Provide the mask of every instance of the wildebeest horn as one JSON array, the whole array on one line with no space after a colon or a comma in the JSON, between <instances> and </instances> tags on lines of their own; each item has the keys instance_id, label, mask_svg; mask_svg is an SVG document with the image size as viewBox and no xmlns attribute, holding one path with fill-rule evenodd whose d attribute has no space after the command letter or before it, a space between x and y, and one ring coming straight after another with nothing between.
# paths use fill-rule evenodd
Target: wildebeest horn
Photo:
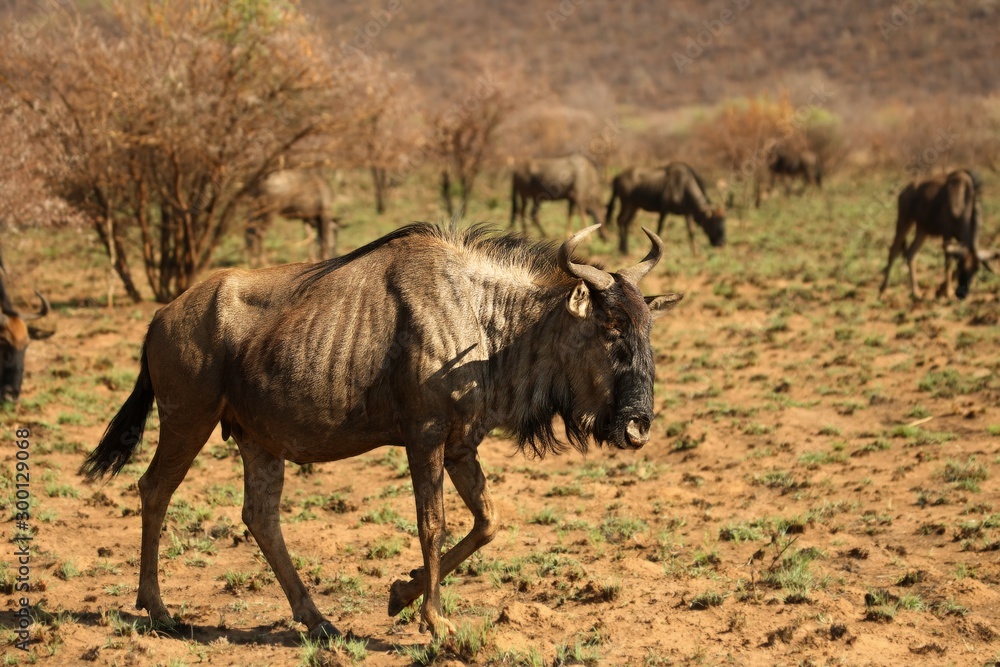
<instances>
[{"instance_id":1,"label":"wildebeest horn","mask_svg":"<svg viewBox=\"0 0 1000 667\"><path fill-rule=\"evenodd\" d=\"M977 250L977 255L981 263L986 269L992 273L996 273L990 263L990 261L994 259L996 255L996 251L992 250Z\"/></svg>"},{"instance_id":2,"label":"wildebeest horn","mask_svg":"<svg viewBox=\"0 0 1000 667\"><path fill-rule=\"evenodd\" d=\"M946 254L953 257L960 258L964 258L967 252L966 247L960 244L956 243L949 243L945 249Z\"/></svg>"},{"instance_id":3,"label":"wildebeest horn","mask_svg":"<svg viewBox=\"0 0 1000 667\"><path fill-rule=\"evenodd\" d=\"M569 274L586 282L591 288L602 291L614 284L614 279L609 273L592 266L573 263L571 259L576 246L583 239L602 225L593 225L578 232L568 239L560 246L557 257L560 267Z\"/></svg>"},{"instance_id":4,"label":"wildebeest horn","mask_svg":"<svg viewBox=\"0 0 1000 667\"><path fill-rule=\"evenodd\" d=\"M642 228L652 243L652 247L650 251L644 259L639 264L619 271L618 274L633 284L637 284L648 272L652 270L661 259L663 252L663 243L661 239L647 228Z\"/></svg>"},{"instance_id":5,"label":"wildebeest horn","mask_svg":"<svg viewBox=\"0 0 1000 667\"><path fill-rule=\"evenodd\" d=\"M35 293L41 301L41 307L38 313L34 314L21 315L21 319L27 321L38 319L47 315L50 309L50 305L46 298L41 293L36 290Z\"/></svg>"}]
</instances>

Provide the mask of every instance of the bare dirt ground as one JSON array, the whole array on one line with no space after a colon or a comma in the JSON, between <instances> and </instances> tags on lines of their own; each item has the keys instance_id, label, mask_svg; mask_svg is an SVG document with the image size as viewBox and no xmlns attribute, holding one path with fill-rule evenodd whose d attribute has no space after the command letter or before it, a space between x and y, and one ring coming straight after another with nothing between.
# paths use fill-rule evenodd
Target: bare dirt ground
<instances>
[{"instance_id":1,"label":"bare dirt ground","mask_svg":"<svg viewBox=\"0 0 1000 667\"><path fill-rule=\"evenodd\" d=\"M282 518L287 543L320 608L350 639L329 651L304 643L279 586L240 521L242 466L234 447L213 436L175 496L161 541L161 583L164 599L181 624L173 631L152 630L133 606L138 578L139 502L135 484L157 443L155 418L143 449L119 477L99 486L85 485L75 471L131 388L140 341L155 304L106 309L92 301L104 292L105 270L96 251L78 252L69 241L54 250L40 234L4 256L9 264L24 263L23 293L38 284L57 306L56 336L32 343L22 403L3 415L2 478L4 563L11 564L14 429L31 428L32 551L30 600L35 621L28 654L15 648L13 566L2 571L4 663L139 665L454 664L837 665L995 665L1000 653L1000 498L995 487L1000 453L999 280L983 277L969 300L910 303L901 266L883 305L874 297L891 230L890 212L870 228L847 227L848 219L867 201L854 182L822 195L839 199L837 215L827 219L824 198L806 197L774 204L731 225L729 248L689 260L679 220L669 229L669 260L643 283L645 292L684 291L686 301L655 325L657 417L652 441L637 454L599 451L534 461L515 455L511 443L491 437L481 448L504 524L499 537L445 583L444 604L463 632L449 643L429 645L409 610L395 620L385 615L388 588L421 562L404 455L385 449L345 462L288 468ZM449 485L446 498L450 532L457 539L472 525L458 496ZM937 284L941 250L929 243L920 258L925 288Z\"/></svg>"}]
</instances>

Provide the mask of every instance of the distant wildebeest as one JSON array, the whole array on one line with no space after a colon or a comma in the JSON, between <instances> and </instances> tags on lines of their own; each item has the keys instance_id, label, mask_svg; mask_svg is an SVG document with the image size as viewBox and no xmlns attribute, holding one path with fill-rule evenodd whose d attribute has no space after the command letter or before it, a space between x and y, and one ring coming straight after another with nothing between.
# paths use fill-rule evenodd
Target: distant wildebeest
<instances>
[{"instance_id":1,"label":"distant wildebeest","mask_svg":"<svg viewBox=\"0 0 1000 667\"><path fill-rule=\"evenodd\" d=\"M591 441L629 451L646 444L653 415L654 359L649 337L653 318L682 299L679 293L643 298L636 284L662 257L662 241L647 230L653 248L641 263L613 274L573 260L574 248L597 227L586 228L558 247L531 243L519 236L493 236L479 226L463 233L414 223L335 260L265 269L220 271L157 312L147 330L136 386L81 469L91 478L121 471L140 441L155 397L160 414L160 439L151 463L138 483L142 504L142 543L137 603L156 621L171 622L158 588L158 542L169 499L217 424L237 441L245 467L243 519L281 584L295 616L314 636L338 632L318 611L289 558L278 522L285 459L300 463L340 460L386 445L405 448L414 490L423 567L391 585L388 612L394 616L422 594L421 623L437 634L455 631L441 611L440 580L495 536L499 525L476 448L495 427L513 433L521 451L541 455L566 448L554 432L553 417L560 416L568 443L583 453ZM469 534L442 555L444 528L443 475L446 471L475 519Z\"/></svg>"},{"instance_id":2,"label":"distant wildebeest","mask_svg":"<svg viewBox=\"0 0 1000 667\"><path fill-rule=\"evenodd\" d=\"M31 338L43 338L48 336L45 332L39 332L28 326L26 322L38 319L47 315L50 309L49 303L41 293L35 292L42 304L37 314L20 314L14 306L1 279L0 280L0 402L16 403L19 399L23 381L26 350Z\"/></svg>"},{"instance_id":3,"label":"distant wildebeest","mask_svg":"<svg viewBox=\"0 0 1000 667\"><path fill-rule=\"evenodd\" d=\"M958 282L955 294L961 300L968 295L971 282L981 264L992 271L987 261L994 257L994 252L981 249L977 245L981 222L981 209L978 197L979 183L969 170L957 170L945 175L937 175L920 182L910 183L899 195L896 229L879 293L880 297L888 285L891 268L896 258L903 252L908 266L913 299L921 299L914 267L914 258L927 237L941 237L945 255L945 270L944 281L937 290L937 296L951 296L951 260L955 258L958 268ZM917 234L907 248L906 237L915 225Z\"/></svg>"},{"instance_id":4,"label":"distant wildebeest","mask_svg":"<svg viewBox=\"0 0 1000 667\"><path fill-rule=\"evenodd\" d=\"M696 254L692 219L704 230L713 248L725 245L725 214L722 208L713 206L707 195L707 191L701 179L691 167L681 162L674 162L659 168L627 168L612 181L612 196L607 205L606 220L612 220L616 200L621 200L621 208L618 216L619 238L619 248L622 253L627 253L629 228L637 212L641 210L659 213L657 234L662 236L664 221L668 214L679 214L685 217L692 252Z\"/></svg>"},{"instance_id":5,"label":"distant wildebeest","mask_svg":"<svg viewBox=\"0 0 1000 667\"><path fill-rule=\"evenodd\" d=\"M605 222L601 215L602 209L601 180L596 166L588 159L580 154L562 157L532 159L518 166L512 174L512 190L510 228L516 227L516 217L520 216L523 233L528 234L525 212L528 200L532 201L531 219L540 234L545 235L539 221L539 210L542 201L568 200L566 235L571 233L573 215L575 211L579 214L582 226L586 226L584 214L590 215L595 224L601 225ZM598 231L603 239L603 229Z\"/></svg>"},{"instance_id":6,"label":"distant wildebeest","mask_svg":"<svg viewBox=\"0 0 1000 667\"><path fill-rule=\"evenodd\" d=\"M809 185L814 185L818 188L822 188L822 167L818 154L808 149L800 150L783 144L775 147L768 156L768 168L770 175L769 190L773 190L776 178L781 176L787 194L790 190L789 180L797 176L803 180L803 191Z\"/></svg>"},{"instance_id":7,"label":"distant wildebeest","mask_svg":"<svg viewBox=\"0 0 1000 667\"><path fill-rule=\"evenodd\" d=\"M261 266L265 263L263 241L265 235L271 227L275 214L285 218L301 220L315 230L320 260L332 257L336 252L338 221L332 216L333 192L322 172L317 170L297 170L287 169L272 173L265 178L252 196L252 212L245 231L247 249L252 266Z\"/></svg>"}]
</instances>

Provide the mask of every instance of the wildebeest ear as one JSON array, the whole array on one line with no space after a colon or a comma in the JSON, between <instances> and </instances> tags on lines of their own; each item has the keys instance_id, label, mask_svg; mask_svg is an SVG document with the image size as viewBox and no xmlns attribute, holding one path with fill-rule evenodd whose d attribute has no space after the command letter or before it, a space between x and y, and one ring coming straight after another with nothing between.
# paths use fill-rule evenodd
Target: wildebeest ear
<instances>
[{"instance_id":1,"label":"wildebeest ear","mask_svg":"<svg viewBox=\"0 0 1000 667\"><path fill-rule=\"evenodd\" d=\"M654 319L665 313L682 300L684 295L681 293L670 293L670 294L655 296L648 296L644 297L645 301L651 312Z\"/></svg>"},{"instance_id":2,"label":"wildebeest ear","mask_svg":"<svg viewBox=\"0 0 1000 667\"><path fill-rule=\"evenodd\" d=\"M591 306L590 292L585 283L581 280L572 291L567 302L567 308L571 314L578 318L583 319L587 318L590 314Z\"/></svg>"}]
</instances>

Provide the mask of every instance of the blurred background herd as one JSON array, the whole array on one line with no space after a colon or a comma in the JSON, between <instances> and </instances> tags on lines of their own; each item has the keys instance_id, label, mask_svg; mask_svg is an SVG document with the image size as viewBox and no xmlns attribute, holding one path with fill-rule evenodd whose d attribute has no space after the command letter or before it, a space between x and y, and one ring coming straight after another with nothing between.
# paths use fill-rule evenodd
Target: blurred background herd
<instances>
[{"instance_id":1,"label":"blurred background herd","mask_svg":"<svg viewBox=\"0 0 1000 667\"><path fill-rule=\"evenodd\" d=\"M239 248L253 265L254 245L265 246L251 220L262 217L261 200L277 173L292 169L320 175L329 190L330 224L353 232L343 252L415 217L443 219L455 214L507 223L511 170L527 159L582 154L599 168L606 198L611 178L626 166L684 161L704 177L710 197L739 219L769 196L768 162L778 146L815 153L827 180L864 183L881 174L889 185L869 202L886 229L877 254L883 258L894 219L895 195L908 181L962 166L993 174L1000 166L1000 60L996 56L1000 2L930 2L760 3L749 0L650 2L575 1L464 3L389 1L339 3L275 0L91 2L1 0L4 35L0 58L0 231L5 238L39 227L75 227L100 242L126 295L168 302L196 281L203 269L241 260L218 261L219 248ZM986 228L994 227L987 202Z\"/></svg>"}]
</instances>

